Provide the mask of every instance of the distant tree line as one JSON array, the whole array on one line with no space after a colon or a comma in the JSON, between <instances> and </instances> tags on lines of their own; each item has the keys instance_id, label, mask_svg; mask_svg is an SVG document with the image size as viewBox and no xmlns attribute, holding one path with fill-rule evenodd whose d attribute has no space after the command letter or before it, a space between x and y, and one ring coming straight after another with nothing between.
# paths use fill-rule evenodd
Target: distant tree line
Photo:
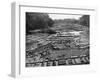
<instances>
[{"instance_id":1,"label":"distant tree line","mask_svg":"<svg viewBox=\"0 0 100 80\"><path fill-rule=\"evenodd\" d=\"M79 24L79 20L73 19L60 19L56 20L55 18L54 22L57 23L62 23L66 24L64 23L69 24Z\"/></svg>"},{"instance_id":2,"label":"distant tree line","mask_svg":"<svg viewBox=\"0 0 100 80\"><path fill-rule=\"evenodd\" d=\"M54 20L55 23L59 23L70 24L78 24L89 27L90 25L89 26L90 22L90 16L88 15L83 15L83 16L78 19L79 20L75 19L64 19Z\"/></svg>"}]
</instances>

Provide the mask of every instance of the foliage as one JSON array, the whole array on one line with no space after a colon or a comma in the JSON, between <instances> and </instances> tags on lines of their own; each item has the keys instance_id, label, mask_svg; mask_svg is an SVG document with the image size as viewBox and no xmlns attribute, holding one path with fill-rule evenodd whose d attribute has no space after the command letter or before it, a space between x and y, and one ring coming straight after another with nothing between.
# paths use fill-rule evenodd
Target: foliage
<instances>
[{"instance_id":1,"label":"foliage","mask_svg":"<svg viewBox=\"0 0 100 80\"><path fill-rule=\"evenodd\" d=\"M49 18L48 14L44 13L36 13L26 12L26 33L29 33L30 31L30 30L43 29L50 27L53 25L53 20L50 18Z\"/></svg>"},{"instance_id":2,"label":"foliage","mask_svg":"<svg viewBox=\"0 0 100 80\"><path fill-rule=\"evenodd\" d=\"M84 15L79 19L81 20L79 20L81 25L89 27L90 25L89 26L90 21L89 20L90 16L88 15Z\"/></svg>"}]
</instances>

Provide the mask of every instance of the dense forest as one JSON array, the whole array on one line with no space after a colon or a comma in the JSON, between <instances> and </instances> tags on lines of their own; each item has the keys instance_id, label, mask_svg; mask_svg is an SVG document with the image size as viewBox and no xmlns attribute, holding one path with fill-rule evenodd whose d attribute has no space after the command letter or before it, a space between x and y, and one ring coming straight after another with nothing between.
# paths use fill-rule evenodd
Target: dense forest
<instances>
[{"instance_id":1,"label":"dense forest","mask_svg":"<svg viewBox=\"0 0 100 80\"><path fill-rule=\"evenodd\" d=\"M41 29L45 29L51 27L52 27L52 26L54 23L52 19L47 15L49 14L43 13L26 13L26 32L28 33L32 30Z\"/></svg>"}]
</instances>

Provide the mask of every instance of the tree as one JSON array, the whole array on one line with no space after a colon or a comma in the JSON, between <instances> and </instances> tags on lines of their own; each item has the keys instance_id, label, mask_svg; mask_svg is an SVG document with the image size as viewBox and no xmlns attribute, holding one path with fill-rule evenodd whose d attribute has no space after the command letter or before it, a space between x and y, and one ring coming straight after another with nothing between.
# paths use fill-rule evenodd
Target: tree
<instances>
[{"instance_id":1,"label":"tree","mask_svg":"<svg viewBox=\"0 0 100 80\"><path fill-rule=\"evenodd\" d=\"M53 25L53 21L50 17L49 19L49 15L45 13L38 13L26 12L26 33L28 33L32 30L39 29L44 29L52 26Z\"/></svg>"},{"instance_id":2,"label":"tree","mask_svg":"<svg viewBox=\"0 0 100 80\"><path fill-rule=\"evenodd\" d=\"M53 27L51 26L55 23L54 22L50 17L48 20L48 26L51 27Z\"/></svg>"},{"instance_id":3,"label":"tree","mask_svg":"<svg viewBox=\"0 0 100 80\"><path fill-rule=\"evenodd\" d=\"M79 21L81 25L89 27L90 25L89 26L90 22L89 20L90 16L88 15L83 15L80 19Z\"/></svg>"}]
</instances>

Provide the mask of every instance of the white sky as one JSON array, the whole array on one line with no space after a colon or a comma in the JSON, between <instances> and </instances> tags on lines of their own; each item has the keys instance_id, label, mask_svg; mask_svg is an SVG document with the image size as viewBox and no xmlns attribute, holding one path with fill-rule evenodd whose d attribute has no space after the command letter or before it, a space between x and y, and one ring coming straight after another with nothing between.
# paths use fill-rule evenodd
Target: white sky
<instances>
[{"instance_id":1,"label":"white sky","mask_svg":"<svg viewBox=\"0 0 100 80\"><path fill-rule=\"evenodd\" d=\"M70 19L68 18L73 19L78 19L83 15L69 15L57 14L48 14L50 18L55 19Z\"/></svg>"}]
</instances>

